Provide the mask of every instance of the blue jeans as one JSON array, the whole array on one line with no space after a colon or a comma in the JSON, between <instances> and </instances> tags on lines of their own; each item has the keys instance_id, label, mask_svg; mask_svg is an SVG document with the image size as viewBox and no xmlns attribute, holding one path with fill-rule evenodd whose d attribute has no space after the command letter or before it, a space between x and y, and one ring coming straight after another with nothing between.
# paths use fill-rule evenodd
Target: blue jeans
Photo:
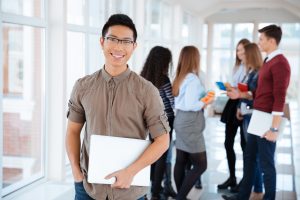
<instances>
[{"instance_id":1,"label":"blue jeans","mask_svg":"<svg viewBox=\"0 0 300 200\"><path fill-rule=\"evenodd\" d=\"M83 182L76 182L74 183L75 185L75 200L95 200L89 196L85 190L83 184Z\"/></svg>"},{"instance_id":2,"label":"blue jeans","mask_svg":"<svg viewBox=\"0 0 300 200\"><path fill-rule=\"evenodd\" d=\"M83 184L83 182L76 182L74 183L75 185L75 200L95 200L89 196L85 190ZM137 200L146 200L144 199L146 198L142 197Z\"/></svg>"},{"instance_id":3,"label":"blue jeans","mask_svg":"<svg viewBox=\"0 0 300 200\"><path fill-rule=\"evenodd\" d=\"M264 182L265 190L264 200L275 200L276 192L276 172L274 158L275 151L276 147L276 143L268 141L264 138L259 138L261 137L249 133L246 148L244 154L244 175L240 190L238 194L238 199L244 200L249 198L251 191L253 183L254 185L255 173L255 164L258 156L260 161L262 172L263 170L263 178Z\"/></svg>"},{"instance_id":4,"label":"blue jeans","mask_svg":"<svg viewBox=\"0 0 300 200\"><path fill-rule=\"evenodd\" d=\"M258 154L256 157L255 166L255 171L254 188L254 192L260 193L263 192L263 183L262 172L259 159L259 158ZM249 133L247 131L250 121L252 115L250 114L248 114L243 116L243 122L242 126L245 140L247 146L248 137Z\"/></svg>"}]
</instances>

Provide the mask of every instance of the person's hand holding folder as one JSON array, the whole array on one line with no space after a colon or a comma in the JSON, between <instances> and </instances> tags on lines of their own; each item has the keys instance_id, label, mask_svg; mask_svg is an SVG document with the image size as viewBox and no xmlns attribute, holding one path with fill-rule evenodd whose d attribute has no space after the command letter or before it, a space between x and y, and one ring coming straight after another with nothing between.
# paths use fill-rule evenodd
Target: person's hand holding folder
<instances>
[{"instance_id":1,"label":"person's hand holding folder","mask_svg":"<svg viewBox=\"0 0 300 200\"><path fill-rule=\"evenodd\" d=\"M201 101L207 105L213 102L215 96L215 92L213 91L209 91L206 95L205 97L201 98Z\"/></svg>"}]
</instances>

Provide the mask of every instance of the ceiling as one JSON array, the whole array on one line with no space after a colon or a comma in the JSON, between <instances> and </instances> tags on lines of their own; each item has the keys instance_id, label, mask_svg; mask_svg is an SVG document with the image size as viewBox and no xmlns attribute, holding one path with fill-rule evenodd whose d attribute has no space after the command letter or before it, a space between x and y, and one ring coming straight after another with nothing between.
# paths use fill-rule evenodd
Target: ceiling
<instances>
[{"instance_id":1,"label":"ceiling","mask_svg":"<svg viewBox=\"0 0 300 200\"><path fill-rule=\"evenodd\" d=\"M234 14L240 14L242 10L244 12L248 10L248 12L255 11L261 12L263 14L263 10L269 10L269 12L274 11L274 13L278 13L275 11L279 11L283 14L284 12L289 15L289 18L297 18L300 22L300 0L170 0L168 1L177 4L179 4L186 9L205 19L206 19L214 15L226 12Z\"/></svg>"}]
</instances>

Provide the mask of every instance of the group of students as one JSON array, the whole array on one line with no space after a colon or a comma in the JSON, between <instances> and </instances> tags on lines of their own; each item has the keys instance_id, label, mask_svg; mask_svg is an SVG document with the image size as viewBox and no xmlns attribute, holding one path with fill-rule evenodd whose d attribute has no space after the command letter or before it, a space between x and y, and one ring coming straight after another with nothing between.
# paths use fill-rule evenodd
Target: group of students
<instances>
[{"instance_id":1,"label":"group of students","mask_svg":"<svg viewBox=\"0 0 300 200\"><path fill-rule=\"evenodd\" d=\"M246 39L239 40L236 50L236 64L234 70L232 87L227 88L227 94L229 98L221 117L221 121L225 123L225 146L230 177L223 183L218 185L218 189L226 189L230 188L234 195L221 195L226 200L242 200L246 199L257 200L274 200L276 195L276 173L274 157L279 128L284 106L286 94L290 78L290 67L287 60L278 48L282 35L282 31L280 27L275 25L269 25L259 30L260 36L258 44L252 43ZM260 136L254 135L247 132L251 118L253 109L273 114L272 124L270 124L270 130ZM236 158L233 146L238 127L240 128L241 147L243 151L243 177L239 184L236 182L235 169L235 164ZM241 91L238 89L238 82L247 85L248 91ZM268 57L262 60L261 51L266 52Z\"/></svg>"},{"instance_id":2,"label":"group of students","mask_svg":"<svg viewBox=\"0 0 300 200\"><path fill-rule=\"evenodd\" d=\"M100 42L105 58L104 67L91 75L87 75L76 82L69 101L68 120L66 139L66 147L75 182L75 200L90 200L94 199L113 200L145 200L148 187L130 186L135 174L145 167L151 164L151 179L152 183L151 192L153 200L166 198L170 196L179 200L185 200L190 191L207 167L207 160L205 144L203 133L205 126L204 108L214 101L214 93L206 91L204 85L199 78L200 72L200 52L195 46L184 46L180 53L174 81L171 83L168 73L172 60L172 55L170 50L164 47L158 46L152 48L145 62L142 72L138 75L130 70L127 63L137 45L137 34L134 23L126 14L115 14L110 17L103 27ZM242 93L232 88L227 95L232 99L243 99L241 100L229 100L227 107L229 114L223 119L226 124L226 139L225 144L230 172L230 178L224 183L218 186L221 189L236 185L235 171L234 167L235 159L233 148L233 137L228 134L236 135L237 127L241 126L245 134L251 115L243 115L243 123L237 123L241 118L241 111L244 104L255 107L256 96L265 95L265 90L269 90L273 85L259 92L260 81L268 81L271 77L263 78L257 74L262 65L261 55L256 44L245 41L245 45L242 41L238 46L238 56L235 74L237 82L243 82L248 84L250 92ZM106 180L115 177L116 181L112 185L87 183L90 137L93 134L142 139L146 139L149 134L152 142L140 157L128 167L107 175ZM244 155L244 176L240 190L248 193L249 187L243 191L244 185L252 187L254 167L261 178L261 168L264 174L265 192L265 199L274 199L273 193L267 192L267 187L271 184L264 167L272 162L272 158L266 159L266 156L273 155L275 137L268 133L263 137L267 140L262 144L248 134L241 135L247 142ZM176 161L174 169L174 177L177 193L173 190L171 183L171 167L172 145L171 140L173 127L176 133ZM264 158L260 150L264 144L270 146ZM275 88L280 90L280 95L284 96L287 85L281 85ZM258 187L257 192L262 192L262 180L257 177ZM85 124L84 135L82 145L80 143L80 133ZM277 81L278 71L272 69L272 64L267 69L276 74L275 80ZM275 111L280 111L282 102L281 101L274 106ZM241 106L236 115L231 115L237 106ZM273 108L272 106L261 110L271 112ZM161 185L165 173L165 179L164 191ZM264 104L265 100L257 103L257 108ZM274 58L269 57L270 63L274 63ZM279 125L276 119L272 127ZM242 196L237 199L249 199ZM261 156L256 156L258 150ZM224 198L237 198L224 196ZM254 158L255 162L251 163ZM281 60L285 59L281 56Z\"/></svg>"},{"instance_id":3,"label":"group of students","mask_svg":"<svg viewBox=\"0 0 300 200\"><path fill-rule=\"evenodd\" d=\"M172 85L168 76L169 68L172 62L171 51L168 49L160 46L156 46L151 49L141 73L141 76L153 83L159 90L160 95L163 101L171 130L169 134L172 142L173 121L176 135L176 161L174 169L174 178L178 194L175 194L170 183L171 168L170 157L166 160L168 154L172 156L172 144L169 149L157 162L152 165L152 178L151 199L154 200L158 199L162 200L170 196L177 199L184 200L195 183L207 167L207 162L205 144L203 134L205 126L204 108L214 100L214 95L205 91L204 85L199 78L200 66L200 54L198 49L194 46L186 46L182 48L179 57L176 75ZM169 184L165 184L165 189L163 193L161 185L164 174L165 170ZM176 109L176 117L175 117L173 109ZM166 169L166 162L168 164Z\"/></svg>"}]
</instances>

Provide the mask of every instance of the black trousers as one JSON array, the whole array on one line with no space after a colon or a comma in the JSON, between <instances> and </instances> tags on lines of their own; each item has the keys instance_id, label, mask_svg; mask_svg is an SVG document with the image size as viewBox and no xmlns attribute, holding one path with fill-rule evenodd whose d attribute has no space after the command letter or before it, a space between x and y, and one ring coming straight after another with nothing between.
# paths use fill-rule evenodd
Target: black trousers
<instances>
[{"instance_id":1,"label":"black trousers","mask_svg":"<svg viewBox=\"0 0 300 200\"><path fill-rule=\"evenodd\" d=\"M226 151L228 166L230 174L230 177L235 178L235 171L236 155L234 149L234 143L235 137L237 133L238 128L240 127L240 137L241 139L240 144L243 151L244 151L246 143L242 127L242 121L238 120L236 117L237 108L239 101L240 100L233 100L229 99L225 107L221 117L221 121L225 123L225 140L224 144Z\"/></svg>"}]
</instances>

